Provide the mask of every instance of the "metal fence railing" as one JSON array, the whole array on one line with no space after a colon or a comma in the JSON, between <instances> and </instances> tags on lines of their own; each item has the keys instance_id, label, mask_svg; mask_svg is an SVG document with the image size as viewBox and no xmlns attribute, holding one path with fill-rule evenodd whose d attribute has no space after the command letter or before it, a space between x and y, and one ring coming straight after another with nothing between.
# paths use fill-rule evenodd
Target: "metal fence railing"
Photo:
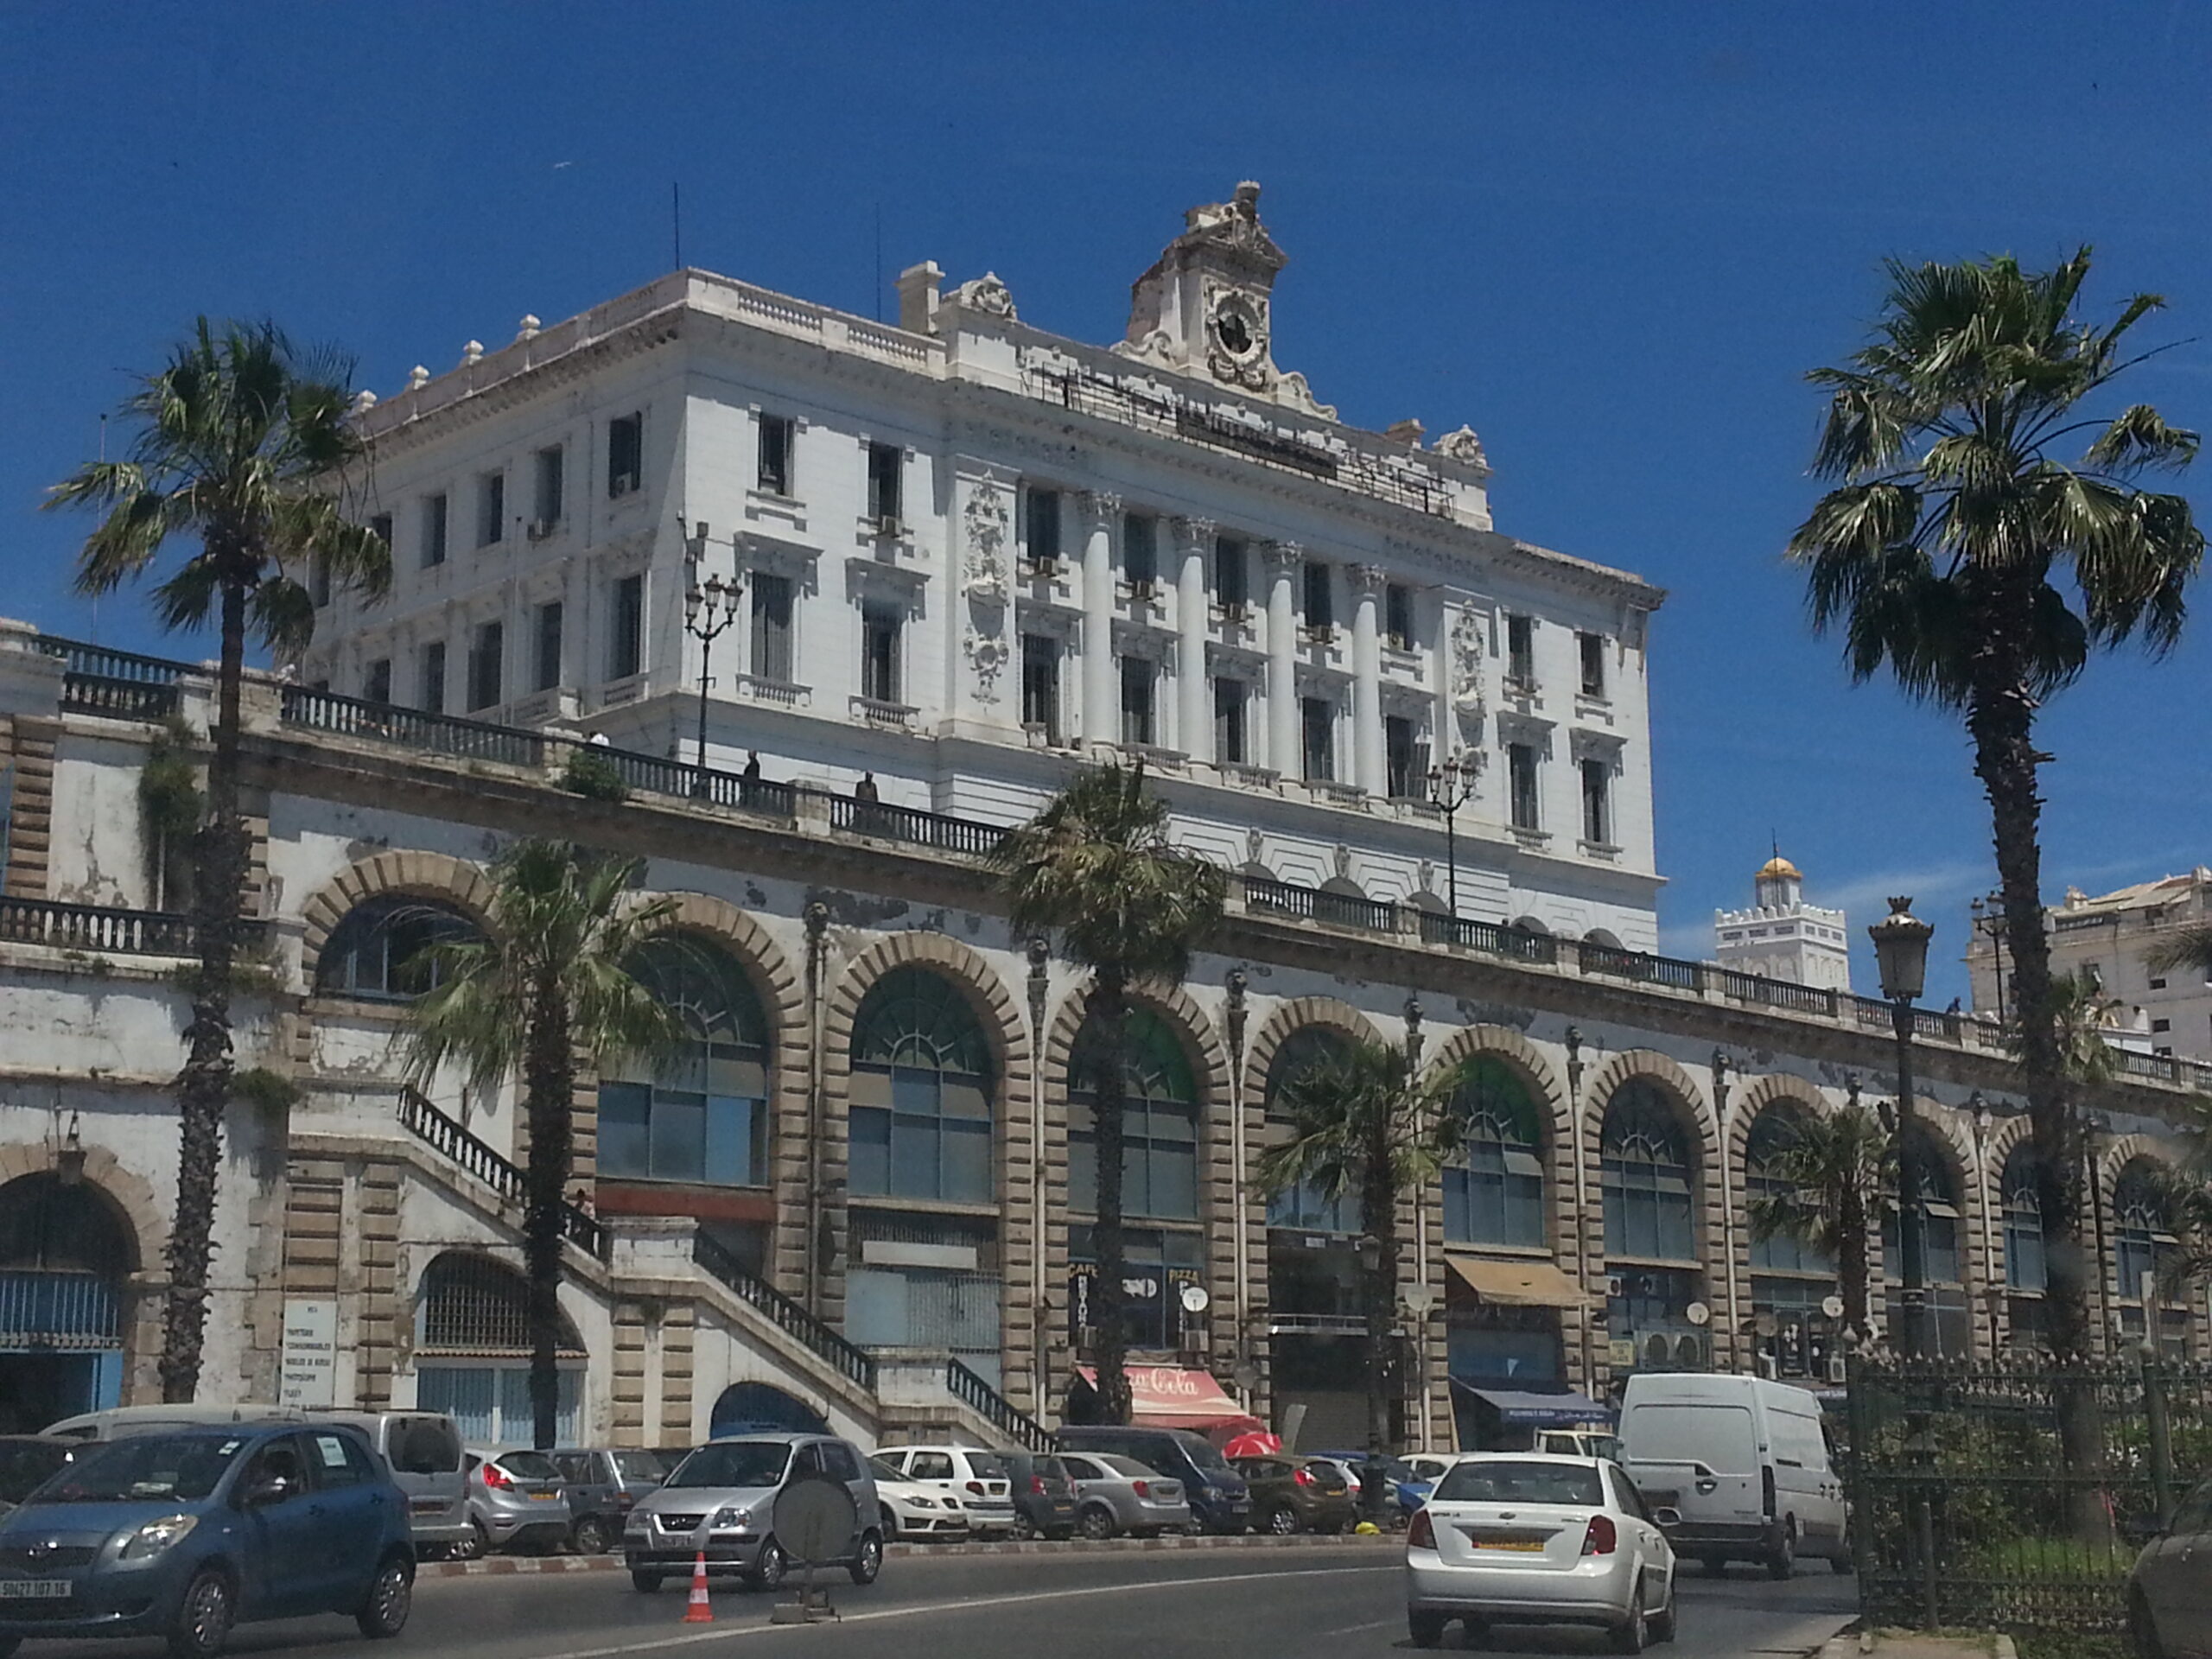
<instances>
[{"instance_id":1,"label":"metal fence railing","mask_svg":"<svg viewBox=\"0 0 2212 1659\"><path fill-rule=\"evenodd\" d=\"M511 1201L526 1202L528 1180L524 1171L411 1088L402 1092L398 1115L403 1126L435 1150ZM604 1224L573 1204L563 1201L562 1218L563 1236L594 1256L605 1261L609 1255L611 1237Z\"/></svg>"},{"instance_id":2,"label":"metal fence railing","mask_svg":"<svg viewBox=\"0 0 2212 1659\"><path fill-rule=\"evenodd\" d=\"M878 1369L876 1359L823 1320L748 1270L733 1253L702 1232L694 1237L694 1259L703 1270L837 1371L874 1393L877 1386Z\"/></svg>"},{"instance_id":3,"label":"metal fence railing","mask_svg":"<svg viewBox=\"0 0 2212 1659\"><path fill-rule=\"evenodd\" d=\"M948 1391L1013 1441L1034 1452L1050 1452L1053 1445L1052 1434L1039 1423L1012 1404L983 1377L956 1356L948 1359L946 1378Z\"/></svg>"}]
</instances>

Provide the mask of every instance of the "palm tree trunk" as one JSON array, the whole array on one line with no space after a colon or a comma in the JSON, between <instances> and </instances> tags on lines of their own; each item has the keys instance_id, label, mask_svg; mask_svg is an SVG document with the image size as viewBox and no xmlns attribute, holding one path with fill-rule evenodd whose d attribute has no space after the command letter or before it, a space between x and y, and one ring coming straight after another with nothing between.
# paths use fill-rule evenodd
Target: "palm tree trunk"
<instances>
[{"instance_id":1,"label":"palm tree trunk","mask_svg":"<svg viewBox=\"0 0 2212 1659\"><path fill-rule=\"evenodd\" d=\"M1090 1016L1097 1021L1101 1047L1095 1061L1094 1107L1097 1187L1093 1237L1096 1276L1096 1390L1102 1422L1126 1425L1131 1415L1131 1394L1127 1375L1126 1255L1122 1222L1128 1011L1126 976L1116 969L1100 968L1095 977Z\"/></svg>"},{"instance_id":2,"label":"palm tree trunk","mask_svg":"<svg viewBox=\"0 0 2212 1659\"><path fill-rule=\"evenodd\" d=\"M573 1061L567 992L557 979L548 977L536 987L524 1071L530 1140L525 1176L524 1242L531 1360L529 1387L533 1421L533 1446L543 1451L557 1444L559 1344L563 1324L559 1304L565 1196L572 1160Z\"/></svg>"},{"instance_id":3,"label":"palm tree trunk","mask_svg":"<svg viewBox=\"0 0 2212 1659\"><path fill-rule=\"evenodd\" d=\"M179 1077L180 1153L175 1210L166 1255L168 1275L158 1370L164 1403L190 1403L194 1398L202 1363L221 1135L234 1067L231 1015L231 985L247 868L238 810L238 751L246 596L244 582L226 580L221 588L218 704L208 779L207 814L197 833L198 854L192 912L200 960L187 1039L188 1053Z\"/></svg>"},{"instance_id":4,"label":"palm tree trunk","mask_svg":"<svg viewBox=\"0 0 2212 1659\"><path fill-rule=\"evenodd\" d=\"M1368 1132L1362 1184L1363 1227L1375 1245L1375 1260L1363 1274L1367 1351L1367 1468L1363 1478L1362 1497L1365 1517L1380 1524L1383 1505L1382 1465L1389 1436L1389 1411L1391 1336L1399 1265L1396 1198L1390 1179L1392 1113L1378 1101Z\"/></svg>"},{"instance_id":5,"label":"palm tree trunk","mask_svg":"<svg viewBox=\"0 0 2212 1659\"><path fill-rule=\"evenodd\" d=\"M1839 1210L1838 1245L1839 1292L1844 1306L1844 1326L1857 1343L1864 1344L1870 1338L1870 1259L1868 1242L1868 1217L1863 1196L1852 1187L1846 1192Z\"/></svg>"}]
</instances>

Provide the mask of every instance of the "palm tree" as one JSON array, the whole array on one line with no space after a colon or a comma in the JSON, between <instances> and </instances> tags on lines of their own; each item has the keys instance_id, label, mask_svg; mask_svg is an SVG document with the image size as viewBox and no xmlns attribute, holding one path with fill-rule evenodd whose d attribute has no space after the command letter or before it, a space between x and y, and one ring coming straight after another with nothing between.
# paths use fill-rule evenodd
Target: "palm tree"
<instances>
[{"instance_id":1,"label":"palm tree","mask_svg":"<svg viewBox=\"0 0 2212 1659\"><path fill-rule=\"evenodd\" d=\"M421 1084L450 1061L461 1068L471 1090L488 1093L519 1073L528 1135L524 1219L534 1445L542 1450L556 1444L560 1287L564 1211L572 1160L572 1108L577 1053L588 1052L602 1068L627 1057L663 1057L681 1039L681 1024L628 969L641 942L666 927L676 901L631 899L644 861L601 858L562 842L531 838L515 844L494 865L483 938L433 944L424 954L433 986L410 1007L410 1075Z\"/></svg>"},{"instance_id":2,"label":"palm tree","mask_svg":"<svg viewBox=\"0 0 2212 1659\"><path fill-rule=\"evenodd\" d=\"M205 319L125 403L124 415L138 428L128 459L91 464L48 492L47 507L87 506L104 515L80 552L76 588L95 596L149 574L173 536L198 544L155 588L156 614L167 629L198 629L213 615L219 628L219 670L205 813L195 835L192 912L200 959L178 1096L181 1146L175 1214L166 1252L168 1279L159 1371L165 1402L190 1402L201 1366L221 1127L234 1069L230 1004L248 866L247 838L238 814L239 702L248 632L279 652L296 653L311 637L315 607L301 575L318 563L333 582L374 596L390 586L390 553L374 532L343 517L353 471L363 451L346 420L350 364L329 353L301 354L271 323L215 325Z\"/></svg>"},{"instance_id":3,"label":"palm tree","mask_svg":"<svg viewBox=\"0 0 2212 1659\"><path fill-rule=\"evenodd\" d=\"M1835 1262L1846 1330L1863 1343L1871 1338L1869 1230L1890 1204L1898 1167L1895 1139L1876 1112L1854 1102L1831 1113L1792 1117L1788 1140L1764 1161L1764 1172L1772 1188L1751 1200L1747 1210L1755 1236L1763 1239L1781 1236L1794 1238Z\"/></svg>"},{"instance_id":4,"label":"palm tree","mask_svg":"<svg viewBox=\"0 0 2212 1659\"><path fill-rule=\"evenodd\" d=\"M1097 1181L1094 1242L1098 1304L1096 1372L1101 1417L1108 1423L1128 1422L1131 1400L1126 1372L1125 1257L1122 1224L1123 1141L1130 994L1136 987L1179 983L1193 953L1220 921L1225 900L1226 876L1218 867L1169 844L1166 806L1146 790L1143 766L1084 767L1028 823L1008 831L995 851L1014 933L1054 936L1061 956L1090 975L1086 1021L1094 1035L1086 1063L1094 1090Z\"/></svg>"},{"instance_id":5,"label":"palm tree","mask_svg":"<svg viewBox=\"0 0 2212 1659\"><path fill-rule=\"evenodd\" d=\"M2202 561L2203 540L2185 498L2135 487L2147 469L2178 470L2195 458L2199 441L2143 404L2094 418L2083 407L2139 359L2121 355L2129 329L2164 302L2138 295L2103 328L2072 315L2091 260L2087 248L2048 273L2025 273L2010 256L1953 264L1889 263L1890 290L1872 340L1844 367L1817 369L1808 377L1832 394L1813 472L1841 483L1818 502L1788 547L1806 567L1815 627L1841 627L1853 677L1864 682L1886 664L1908 695L1962 715L1990 805L2004 925L2013 957L2020 1054L2037 1160L2037 1202L2050 1251L2048 1308L2054 1348L2065 1360L2086 1357L2093 1341L2082 1227L2079 1103L2066 1066L2041 899L2037 714L2043 702L2082 674L2093 651L2139 635L2153 653L2167 652L2181 638L2186 583ZM2062 459L2060 447L2090 431L2078 460Z\"/></svg>"},{"instance_id":6,"label":"palm tree","mask_svg":"<svg viewBox=\"0 0 2212 1659\"><path fill-rule=\"evenodd\" d=\"M1473 1063L1437 1067L1423 1076L1404 1048L1379 1041L1345 1041L1296 1070L1279 1090L1274 1106L1290 1119L1293 1138L1266 1151L1256 1167L1259 1185L1272 1196L1304 1185L1327 1204L1356 1193L1362 1219L1363 1306L1367 1341L1368 1462L1381 1464L1388 1435L1389 1356L1402 1254L1396 1209L1402 1194L1426 1188L1462 1143L1464 1122L1454 1099L1475 1081ZM1371 1519L1378 1516L1384 1491L1377 1468L1363 1483L1363 1503Z\"/></svg>"}]
</instances>

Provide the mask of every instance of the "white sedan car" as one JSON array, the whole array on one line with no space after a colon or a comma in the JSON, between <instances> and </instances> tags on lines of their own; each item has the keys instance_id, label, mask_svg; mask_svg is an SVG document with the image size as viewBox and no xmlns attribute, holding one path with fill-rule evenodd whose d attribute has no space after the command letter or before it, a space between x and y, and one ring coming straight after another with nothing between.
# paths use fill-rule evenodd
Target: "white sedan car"
<instances>
[{"instance_id":1,"label":"white sedan car","mask_svg":"<svg viewBox=\"0 0 2212 1659\"><path fill-rule=\"evenodd\" d=\"M956 1497L909 1479L896 1465L880 1455L868 1459L868 1471L875 1483L886 1537L899 1540L964 1541L969 1535L969 1522Z\"/></svg>"},{"instance_id":2,"label":"white sedan car","mask_svg":"<svg viewBox=\"0 0 2212 1659\"><path fill-rule=\"evenodd\" d=\"M1426 1505L1414 1516L1407 1537L1408 1626L1415 1646L1436 1647L1451 1619L1461 1619L1478 1637L1490 1624L1598 1625L1611 1634L1616 1652L1639 1653L1652 1641L1670 1642L1675 1635L1675 1554L1658 1522L1622 1469L1606 1459L1527 1453L1491 1453L1464 1457L1446 1471Z\"/></svg>"}]
</instances>

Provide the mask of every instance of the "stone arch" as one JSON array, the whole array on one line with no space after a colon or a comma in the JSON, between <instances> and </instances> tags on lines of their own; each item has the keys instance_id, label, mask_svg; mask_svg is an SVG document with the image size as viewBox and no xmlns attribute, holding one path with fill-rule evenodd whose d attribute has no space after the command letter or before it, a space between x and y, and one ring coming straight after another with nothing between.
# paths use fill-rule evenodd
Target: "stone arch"
<instances>
[{"instance_id":1,"label":"stone arch","mask_svg":"<svg viewBox=\"0 0 2212 1659\"><path fill-rule=\"evenodd\" d=\"M1746 1169L1750 1133L1759 1116L1770 1107L1797 1108L1815 1117L1826 1116L1834 1108L1817 1086L1807 1080L1787 1073L1765 1073L1747 1085L1738 1096L1726 1133L1727 1154L1731 1169L1740 1173Z\"/></svg>"},{"instance_id":2,"label":"stone arch","mask_svg":"<svg viewBox=\"0 0 2212 1659\"><path fill-rule=\"evenodd\" d=\"M1018 1005L995 969L975 950L943 933L909 931L881 939L848 963L827 996L823 1016L825 1071L849 1076L851 1041L858 1012L868 993L892 969L910 966L933 970L961 990L992 1045L1006 1089L1013 1088L1015 1072L1027 1070L1032 1040Z\"/></svg>"},{"instance_id":3,"label":"stone arch","mask_svg":"<svg viewBox=\"0 0 2212 1659\"><path fill-rule=\"evenodd\" d=\"M1459 1029L1439 1048L1433 1064L1446 1067L1480 1057L1494 1058L1510 1068L1529 1091L1543 1125L1547 1233L1554 1258L1571 1272L1577 1268L1576 1222L1572 1207L1574 1183L1573 1110L1565 1086L1541 1050L1517 1030L1492 1025L1478 1025ZM1441 1213L1436 1217L1436 1237L1444 1237Z\"/></svg>"},{"instance_id":4,"label":"stone arch","mask_svg":"<svg viewBox=\"0 0 2212 1659\"><path fill-rule=\"evenodd\" d=\"M2025 1113L1999 1117L1992 1126L1986 1141L1985 1154L1991 1179L1999 1179L2006 1161L2019 1145L2032 1140L2033 1124Z\"/></svg>"},{"instance_id":5,"label":"stone arch","mask_svg":"<svg viewBox=\"0 0 2212 1659\"><path fill-rule=\"evenodd\" d=\"M1367 1014L1340 999L1320 996L1303 996L1278 1004L1249 1046L1245 1065L1247 1100L1264 1103L1268 1073L1281 1046L1292 1034L1305 1027L1317 1026L1334 1030L1356 1041L1377 1042L1383 1040L1382 1032Z\"/></svg>"},{"instance_id":6,"label":"stone arch","mask_svg":"<svg viewBox=\"0 0 2212 1659\"><path fill-rule=\"evenodd\" d=\"M88 1196L112 1229L125 1256L115 1288L122 1403L131 1404L151 1396L162 1337L162 1292L168 1283L163 1258L169 1223L158 1208L151 1184L119 1163L110 1148L86 1146L76 1189ZM0 1192L31 1176L60 1176L53 1149L42 1142L29 1142L0 1147Z\"/></svg>"},{"instance_id":7,"label":"stone arch","mask_svg":"<svg viewBox=\"0 0 2212 1659\"><path fill-rule=\"evenodd\" d=\"M2100 1198L2110 1214L2120 1179L2131 1164L2145 1160L2170 1167L2175 1161L2167 1147L2155 1138L2137 1132L2114 1138L2097 1159L2096 1175L2100 1188Z\"/></svg>"},{"instance_id":8,"label":"stone arch","mask_svg":"<svg viewBox=\"0 0 2212 1659\"><path fill-rule=\"evenodd\" d=\"M387 850L353 863L311 895L301 907L303 925L302 970L305 984L315 986L323 950L344 917L364 900L384 893L414 894L453 905L481 925L486 921L493 890L491 880L480 867L442 853L421 850Z\"/></svg>"},{"instance_id":9,"label":"stone arch","mask_svg":"<svg viewBox=\"0 0 2212 1659\"><path fill-rule=\"evenodd\" d=\"M1671 1058L1656 1050L1638 1048L1622 1051L1599 1068L1588 1084L1585 1108L1587 1141L1594 1155L1602 1138L1605 1116L1613 1095L1624 1084L1637 1077L1649 1077L1675 1096L1688 1118L1707 1171L1717 1168L1721 1149L1708 1095L1687 1070Z\"/></svg>"}]
</instances>

